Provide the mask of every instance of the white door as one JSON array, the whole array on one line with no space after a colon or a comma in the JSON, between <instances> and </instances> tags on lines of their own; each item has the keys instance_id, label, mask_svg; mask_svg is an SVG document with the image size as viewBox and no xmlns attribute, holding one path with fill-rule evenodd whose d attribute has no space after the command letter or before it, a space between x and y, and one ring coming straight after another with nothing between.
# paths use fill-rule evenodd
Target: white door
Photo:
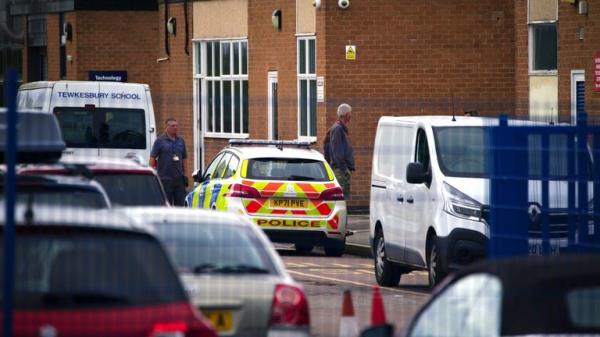
<instances>
[{"instance_id":1,"label":"white door","mask_svg":"<svg viewBox=\"0 0 600 337\"><path fill-rule=\"evenodd\" d=\"M275 71L268 73L268 140L278 140L278 73Z\"/></svg>"},{"instance_id":2,"label":"white door","mask_svg":"<svg viewBox=\"0 0 600 337\"><path fill-rule=\"evenodd\" d=\"M585 75L584 70L572 70L571 73L571 123L576 124L578 112L584 112L585 104Z\"/></svg>"}]
</instances>

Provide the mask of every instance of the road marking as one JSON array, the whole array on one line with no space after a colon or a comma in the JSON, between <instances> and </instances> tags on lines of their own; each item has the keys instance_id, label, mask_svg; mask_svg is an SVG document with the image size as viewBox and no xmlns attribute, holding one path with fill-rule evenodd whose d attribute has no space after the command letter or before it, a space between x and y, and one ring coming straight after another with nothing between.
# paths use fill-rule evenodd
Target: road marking
<instances>
[{"instance_id":1,"label":"road marking","mask_svg":"<svg viewBox=\"0 0 600 337\"><path fill-rule=\"evenodd\" d=\"M332 265L344 268L349 268L352 266L348 265L335 263L331 263Z\"/></svg>"},{"instance_id":2,"label":"road marking","mask_svg":"<svg viewBox=\"0 0 600 337\"><path fill-rule=\"evenodd\" d=\"M373 268L373 264L360 264L360 266L368 268Z\"/></svg>"},{"instance_id":3,"label":"road marking","mask_svg":"<svg viewBox=\"0 0 600 337\"><path fill-rule=\"evenodd\" d=\"M322 266L312 263L306 262L302 263L306 266L316 267L320 267Z\"/></svg>"},{"instance_id":4,"label":"road marking","mask_svg":"<svg viewBox=\"0 0 600 337\"><path fill-rule=\"evenodd\" d=\"M296 263L288 262L287 262L286 265L292 267L305 267L303 266L305 265Z\"/></svg>"},{"instance_id":5,"label":"road marking","mask_svg":"<svg viewBox=\"0 0 600 337\"><path fill-rule=\"evenodd\" d=\"M370 274L374 275L375 274L374 271L370 270L359 269L358 271L357 269L358 272Z\"/></svg>"},{"instance_id":6,"label":"road marking","mask_svg":"<svg viewBox=\"0 0 600 337\"><path fill-rule=\"evenodd\" d=\"M359 282L328 277L309 274L304 273L296 271L288 271L289 273L301 276L312 278L320 279L342 283L352 284L358 286L371 288L376 284L370 284ZM394 289L396 288L381 287L381 289L388 291L399 293L416 295L421 296L425 297L430 295L429 294L423 293L408 290Z\"/></svg>"}]
</instances>

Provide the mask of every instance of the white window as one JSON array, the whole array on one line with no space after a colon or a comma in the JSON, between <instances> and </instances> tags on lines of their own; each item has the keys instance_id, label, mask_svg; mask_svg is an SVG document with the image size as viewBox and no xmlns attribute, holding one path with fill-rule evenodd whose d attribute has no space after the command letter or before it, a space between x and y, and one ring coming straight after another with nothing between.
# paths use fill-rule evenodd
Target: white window
<instances>
[{"instance_id":1,"label":"white window","mask_svg":"<svg viewBox=\"0 0 600 337\"><path fill-rule=\"evenodd\" d=\"M200 41L195 43L194 56L195 60L194 69L194 74L197 105L201 116L202 129L207 137L248 137L248 83L247 40L223 40L221 41Z\"/></svg>"},{"instance_id":2,"label":"white window","mask_svg":"<svg viewBox=\"0 0 600 337\"><path fill-rule=\"evenodd\" d=\"M297 46L298 56L297 68L298 80L298 138L316 139L316 40L314 36L308 37L299 37Z\"/></svg>"},{"instance_id":3,"label":"white window","mask_svg":"<svg viewBox=\"0 0 600 337\"><path fill-rule=\"evenodd\" d=\"M529 0L528 22L529 30L529 65L530 73L556 73L557 69L557 2L549 0Z\"/></svg>"}]
</instances>

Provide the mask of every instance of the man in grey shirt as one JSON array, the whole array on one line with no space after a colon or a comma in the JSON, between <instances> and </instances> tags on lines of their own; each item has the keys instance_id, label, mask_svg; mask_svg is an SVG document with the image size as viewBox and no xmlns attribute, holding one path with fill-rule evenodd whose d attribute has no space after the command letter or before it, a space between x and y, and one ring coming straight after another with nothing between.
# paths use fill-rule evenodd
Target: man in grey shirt
<instances>
[{"instance_id":1,"label":"man in grey shirt","mask_svg":"<svg viewBox=\"0 0 600 337\"><path fill-rule=\"evenodd\" d=\"M350 194L351 172L355 170L353 148L350 143L347 125L350 121L352 116L352 107L348 104L344 103L339 105L337 112L338 119L328 131L325 139L324 152L325 157L331 166L338 181L343 188L345 197L348 198Z\"/></svg>"},{"instance_id":2,"label":"man in grey shirt","mask_svg":"<svg viewBox=\"0 0 600 337\"><path fill-rule=\"evenodd\" d=\"M184 161L187 157L187 153L185 143L183 139L177 135L178 129L178 122L173 118L168 118L165 122L166 129L164 134L160 135L155 141L152 148L149 163L150 166L156 169L165 190L168 199L172 206L183 206L186 193L187 179L184 172L185 165Z\"/></svg>"}]
</instances>

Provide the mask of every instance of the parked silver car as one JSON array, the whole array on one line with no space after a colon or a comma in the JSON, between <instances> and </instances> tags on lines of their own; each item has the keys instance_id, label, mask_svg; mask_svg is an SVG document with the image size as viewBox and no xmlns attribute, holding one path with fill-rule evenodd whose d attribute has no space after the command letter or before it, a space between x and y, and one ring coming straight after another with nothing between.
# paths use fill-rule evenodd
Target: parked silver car
<instances>
[{"instance_id":1,"label":"parked silver car","mask_svg":"<svg viewBox=\"0 0 600 337\"><path fill-rule=\"evenodd\" d=\"M222 212L180 208L136 207L118 209L139 222L153 225L156 236L160 238L173 259L192 301L213 324L221 336L272 336L276 335L295 336L309 336L309 311L307 299L301 287L288 275L280 258L271 243L259 227L244 219L235 215Z\"/></svg>"}]
</instances>

